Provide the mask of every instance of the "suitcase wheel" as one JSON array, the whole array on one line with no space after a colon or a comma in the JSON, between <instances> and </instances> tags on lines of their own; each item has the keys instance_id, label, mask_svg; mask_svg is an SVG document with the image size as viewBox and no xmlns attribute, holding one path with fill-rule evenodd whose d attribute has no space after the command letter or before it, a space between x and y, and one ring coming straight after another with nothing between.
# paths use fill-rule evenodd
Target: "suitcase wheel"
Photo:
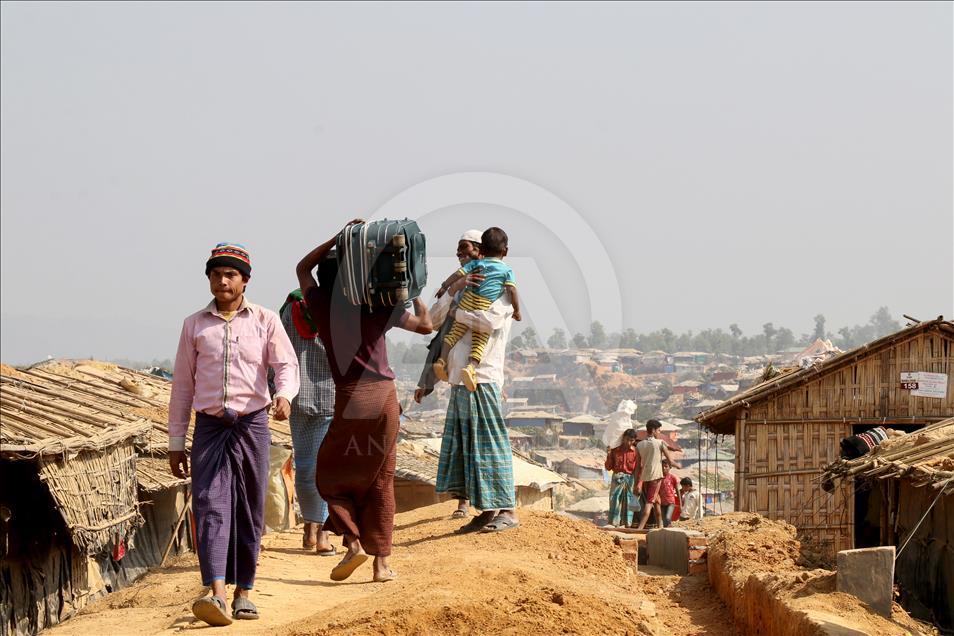
<instances>
[{"instance_id":1,"label":"suitcase wheel","mask_svg":"<svg viewBox=\"0 0 954 636\"><path fill-rule=\"evenodd\" d=\"M396 247L404 247L406 244L406 238L404 234L395 234L392 238L392 244Z\"/></svg>"},{"instance_id":2,"label":"suitcase wheel","mask_svg":"<svg viewBox=\"0 0 954 636\"><path fill-rule=\"evenodd\" d=\"M396 298L400 302L404 302L408 300L409 294L407 289L402 287L397 289L395 293Z\"/></svg>"}]
</instances>

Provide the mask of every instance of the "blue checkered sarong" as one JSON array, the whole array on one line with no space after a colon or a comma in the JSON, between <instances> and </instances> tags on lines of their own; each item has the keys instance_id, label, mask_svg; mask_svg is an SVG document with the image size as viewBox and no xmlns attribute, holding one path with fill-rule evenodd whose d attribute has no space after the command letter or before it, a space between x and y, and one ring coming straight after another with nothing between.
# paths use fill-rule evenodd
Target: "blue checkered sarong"
<instances>
[{"instance_id":1,"label":"blue checkered sarong","mask_svg":"<svg viewBox=\"0 0 954 636\"><path fill-rule=\"evenodd\" d=\"M496 384L479 384L473 394L461 385L452 387L443 436L437 478L437 491L468 498L473 506L480 510L511 509L515 507L515 492L513 476L513 458L507 429L501 411L500 391Z\"/></svg>"},{"instance_id":2,"label":"blue checkered sarong","mask_svg":"<svg viewBox=\"0 0 954 636\"><path fill-rule=\"evenodd\" d=\"M324 524L328 516L328 506L317 490L316 481L316 465L318 452L331 423L333 417L307 417L293 412L289 420L293 446L296 494L304 521Z\"/></svg>"}]
</instances>

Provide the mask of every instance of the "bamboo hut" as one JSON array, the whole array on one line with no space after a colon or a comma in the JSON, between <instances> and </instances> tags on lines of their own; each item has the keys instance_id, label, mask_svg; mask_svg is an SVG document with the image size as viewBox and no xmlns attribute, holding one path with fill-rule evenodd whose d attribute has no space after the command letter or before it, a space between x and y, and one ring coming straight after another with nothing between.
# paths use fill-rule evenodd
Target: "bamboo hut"
<instances>
[{"instance_id":1,"label":"bamboo hut","mask_svg":"<svg viewBox=\"0 0 954 636\"><path fill-rule=\"evenodd\" d=\"M835 552L855 546L855 494L852 488L838 489L832 497L820 489L822 469L837 459L842 438L878 426L910 431L954 416L954 391L951 380L954 364L954 323L940 319L919 323L847 352L802 369L786 370L696 416L697 421L714 433L736 435L735 509L787 521L798 527L800 538L819 554L833 557ZM909 383L914 374L929 374L934 384L929 391Z\"/></svg>"},{"instance_id":2,"label":"bamboo hut","mask_svg":"<svg viewBox=\"0 0 954 636\"><path fill-rule=\"evenodd\" d=\"M826 468L825 479L869 492L863 516L871 534L867 542L871 545L897 545L895 572L902 605L915 617L933 622L943 629L954 632L954 495L954 417L925 427L918 432L885 441L868 454L853 460L838 460Z\"/></svg>"},{"instance_id":3,"label":"bamboo hut","mask_svg":"<svg viewBox=\"0 0 954 636\"><path fill-rule=\"evenodd\" d=\"M70 616L100 595L124 587L167 558L190 548L187 482L171 476L168 466L168 403L171 385L163 378L95 361L71 362L53 361L26 369L0 368L0 603L0 635L33 634ZM287 455L291 437L286 424L271 422L273 444Z\"/></svg>"}]
</instances>

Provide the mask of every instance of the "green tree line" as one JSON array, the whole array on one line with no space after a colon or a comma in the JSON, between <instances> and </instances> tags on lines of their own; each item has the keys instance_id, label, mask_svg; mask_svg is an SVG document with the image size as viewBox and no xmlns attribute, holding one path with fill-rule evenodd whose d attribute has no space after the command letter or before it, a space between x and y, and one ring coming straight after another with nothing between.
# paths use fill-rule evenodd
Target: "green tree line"
<instances>
[{"instance_id":1,"label":"green tree line","mask_svg":"<svg viewBox=\"0 0 954 636\"><path fill-rule=\"evenodd\" d=\"M604 326L597 320L591 324L589 334L576 333L572 337L557 327L544 343L532 327L528 327L510 341L512 347L525 348L546 346L553 349L580 348L634 348L645 352L657 350L669 352L684 351L697 351L711 353L724 353L743 356L770 354L798 346L807 346L817 338L832 340L834 345L844 350L851 349L901 329L901 321L894 319L887 307L880 307L865 324L843 327L833 333L828 329L825 317L821 314L814 317L814 331L797 335L789 328L769 322L764 324L760 333L748 335L735 323L723 328L707 329L697 332L689 331L678 334L667 328L647 333L638 333L630 327L621 333L606 333Z\"/></svg>"}]
</instances>

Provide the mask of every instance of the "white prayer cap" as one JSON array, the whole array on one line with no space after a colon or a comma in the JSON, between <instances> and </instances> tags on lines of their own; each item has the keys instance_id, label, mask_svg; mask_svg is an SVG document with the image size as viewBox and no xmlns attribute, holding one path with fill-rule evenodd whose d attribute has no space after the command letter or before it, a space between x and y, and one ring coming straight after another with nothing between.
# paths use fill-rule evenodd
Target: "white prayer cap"
<instances>
[{"instance_id":1,"label":"white prayer cap","mask_svg":"<svg viewBox=\"0 0 954 636\"><path fill-rule=\"evenodd\" d=\"M481 243L483 231L472 229L467 231L461 236L460 240L467 241L479 244Z\"/></svg>"}]
</instances>

